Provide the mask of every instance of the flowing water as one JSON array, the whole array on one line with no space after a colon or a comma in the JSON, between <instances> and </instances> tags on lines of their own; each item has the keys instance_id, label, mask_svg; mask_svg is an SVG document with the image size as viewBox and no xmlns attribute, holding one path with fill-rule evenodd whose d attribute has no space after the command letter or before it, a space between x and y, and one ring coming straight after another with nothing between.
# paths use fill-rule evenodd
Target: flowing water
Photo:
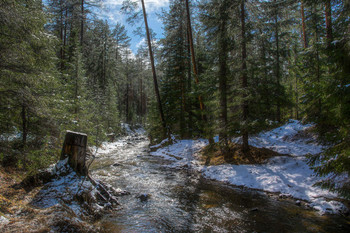
<instances>
[{"instance_id":1,"label":"flowing water","mask_svg":"<svg viewBox=\"0 0 350 233\"><path fill-rule=\"evenodd\" d=\"M200 174L186 169L171 169L167 167L167 161L161 158L149 156L149 141L143 136L132 137L128 136L119 140L116 148L108 153L99 155L91 167L93 176L102 180L116 188L128 191L130 195L120 196L119 201L122 207L113 213L105 216L102 225L105 232L350 232L350 221L348 217L338 216L321 216L316 212L296 205L294 200L279 200L278 197L269 195L263 192L229 186L202 178Z\"/></svg>"}]
</instances>

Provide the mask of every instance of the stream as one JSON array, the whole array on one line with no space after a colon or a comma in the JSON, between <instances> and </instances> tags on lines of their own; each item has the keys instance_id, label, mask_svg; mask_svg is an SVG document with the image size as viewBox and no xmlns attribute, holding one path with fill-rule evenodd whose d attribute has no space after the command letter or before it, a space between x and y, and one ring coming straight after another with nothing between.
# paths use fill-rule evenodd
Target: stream
<instances>
[{"instance_id":1,"label":"stream","mask_svg":"<svg viewBox=\"0 0 350 233\"><path fill-rule=\"evenodd\" d=\"M121 207L113 213L104 216L101 225L106 232L338 232L350 232L350 225L349 218L337 215L327 215L321 216L317 212L295 204L295 200L284 200L264 192L230 186L202 178L200 174L186 169L172 169L166 166L169 162L161 158L149 155L149 142L146 137L138 135L124 137L115 142L116 147L108 152L99 154L89 170L95 178L102 180L116 188L128 191L129 195L118 197Z\"/></svg>"}]
</instances>

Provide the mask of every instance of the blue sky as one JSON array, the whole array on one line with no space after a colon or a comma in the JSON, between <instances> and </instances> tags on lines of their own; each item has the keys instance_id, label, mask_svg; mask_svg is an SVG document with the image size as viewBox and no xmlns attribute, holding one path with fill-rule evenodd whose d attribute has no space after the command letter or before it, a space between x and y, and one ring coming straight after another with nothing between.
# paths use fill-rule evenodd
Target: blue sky
<instances>
[{"instance_id":1,"label":"blue sky","mask_svg":"<svg viewBox=\"0 0 350 233\"><path fill-rule=\"evenodd\" d=\"M134 35L133 31L140 26L144 28L143 19L134 26L128 25L126 21L127 17L120 12L120 9L122 5L123 0L102 0L102 5L101 9L96 12L98 17L103 19L107 19L112 30L118 21L125 26L128 32L128 35L131 39L131 50L135 53L137 52L137 48L139 44L145 41L145 37L141 37L137 35ZM161 13L163 9L167 10L169 5L169 0L145 0L145 5L148 17L148 23L150 28L157 34L156 37L158 39L163 37L162 22L157 18L157 13ZM137 0L139 6L141 6L141 0Z\"/></svg>"}]
</instances>

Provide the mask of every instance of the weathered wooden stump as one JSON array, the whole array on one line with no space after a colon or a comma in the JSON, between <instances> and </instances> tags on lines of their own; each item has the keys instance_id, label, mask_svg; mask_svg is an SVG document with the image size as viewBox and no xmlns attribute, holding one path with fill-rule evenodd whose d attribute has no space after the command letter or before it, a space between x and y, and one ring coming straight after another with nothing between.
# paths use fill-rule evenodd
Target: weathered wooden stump
<instances>
[{"instance_id":1,"label":"weathered wooden stump","mask_svg":"<svg viewBox=\"0 0 350 233\"><path fill-rule=\"evenodd\" d=\"M87 135L82 133L70 131L67 131L66 133L64 142L61 154L61 160L68 158L68 163L77 174L82 175L87 175L88 171L85 163L86 159Z\"/></svg>"}]
</instances>

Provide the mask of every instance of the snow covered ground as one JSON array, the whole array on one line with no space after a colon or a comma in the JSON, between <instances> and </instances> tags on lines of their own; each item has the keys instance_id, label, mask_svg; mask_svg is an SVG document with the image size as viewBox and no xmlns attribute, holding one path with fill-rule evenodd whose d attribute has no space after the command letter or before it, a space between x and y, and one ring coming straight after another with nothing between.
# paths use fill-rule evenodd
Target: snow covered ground
<instances>
[{"instance_id":1,"label":"snow covered ground","mask_svg":"<svg viewBox=\"0 0 350 233\"><path fill-rule=\"evenodd\" d=\"M292 197L309 202L311 207L317 210L322 214L327 213L337 213L349 211L342 203L335 201L327 201L326 199L337 197L335 194L312 185L320 180L309 167L306 162L305 154L316 154L321 152L323 148L311 140L304 137L294 137L300 132L312 126L313 125L304 125L295 120L291 120L286 124L273 130L261 133L249 139L249 144L260 148L265 147L280 153L292 155L294 157L275 157L269 160L266 164L260 165L232 165L228 164L213 166L205 166L200 164L195 155L200 149L207 145L207 140L202 139L198 140L180 140L171 145L158 149L150 154L154 156L160 156L173 162L168 166L177 168L186 167L200 171L205 178L216 180L234 185L267 191L281 193L282 196ZM241 138L237 138L233 140L238 143ZM154 145L154 150L161 145Z\"/></svg>"},{"instance_id":2,"label":"snow covered ground","mask_svg":"<svg viewBox=\"0 0 350 233\"><path fill-rule=\"evenodd\" d=\"M71 168L67 166L68 158L64 159L66 160L61 160L56 164L47 169L49 172L54 175L55 178L53 179L42 188L37 196L33 199L32 204L35 206L42 208L46 208L61 204L62 201L68 205L78 216L86 211L80 205L74 198L76 196L87 190L92 192L96 192L96 188L94 188L90 181L86 180L82 177L78 176Z\"/></svg>"}]
</instances>

